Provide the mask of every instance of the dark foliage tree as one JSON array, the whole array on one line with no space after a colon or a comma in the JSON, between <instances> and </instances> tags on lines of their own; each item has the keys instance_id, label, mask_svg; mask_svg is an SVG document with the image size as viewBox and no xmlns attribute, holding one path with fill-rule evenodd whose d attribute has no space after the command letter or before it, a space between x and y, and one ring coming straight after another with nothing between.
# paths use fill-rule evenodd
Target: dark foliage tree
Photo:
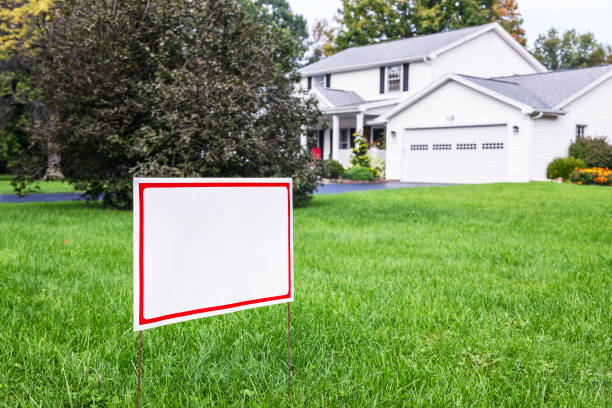
<instances>
[{"instance_id":1,"label":"dark foliage tree","mask_svg":"<svg viewBox=\"0 0 612 408\"><path fill-rule=\"evenodd\" d=\"M299 142L304 129L313 125L318 113L314 102L294 93L298 75L286 69L286 57L278 46L278 32L260 19L249 15L244 4L233 0L159 0L103 1L73 0L52 9L38 61L36 79L46 105L53 108L54 116L36 125L50 130L61 157L60 167L66 178L93 196L104 193L106 202L114 206L128 208L131 202L131 180L133 176L293 177L296 204L307 202L317 180L310 168L311 157ZM21 169L21 174L30 174L37 169L36 162L48 149L42 139Z\"/></svg>"},{"instance_id":2,"label":"dark foliage tree","mask_svg":"<svg viewBox=\"0 0 612 408\"><path fill-rule=\"evenodd\" d=\"M581 34L572 29L562 34L553 27L544 35L539 35L534 45L534 55L548 68L552 70L563 69L570 69L586 67L612 63L612 48L597 41L592 33L585 33Z\"/></svg>"}]
</instances>

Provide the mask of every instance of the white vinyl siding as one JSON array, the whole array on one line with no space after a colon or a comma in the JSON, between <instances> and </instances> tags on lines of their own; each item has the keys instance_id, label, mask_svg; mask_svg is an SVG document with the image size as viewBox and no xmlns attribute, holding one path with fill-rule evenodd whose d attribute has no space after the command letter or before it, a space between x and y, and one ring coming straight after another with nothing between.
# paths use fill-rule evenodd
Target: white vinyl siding
<instances>
[{"instance_id":1,"label":"white vinyl siding","mask_svg":"<svg viewBox=\"0 0 612 408\"><path fill-rule=\"evenodd\" d=\"M546 180L546 167L555 157L567 157L570 144L576 139L576 124L588 125L584 131L585 136L607 136L608 140L612 139L612 90L612 78L606 81L571 103L566 107L562 107L568 114L553 118L545 117L534 121L534 138L533 157L531 171L531 178L535 180Z\"/></svg>"}]
</instances>

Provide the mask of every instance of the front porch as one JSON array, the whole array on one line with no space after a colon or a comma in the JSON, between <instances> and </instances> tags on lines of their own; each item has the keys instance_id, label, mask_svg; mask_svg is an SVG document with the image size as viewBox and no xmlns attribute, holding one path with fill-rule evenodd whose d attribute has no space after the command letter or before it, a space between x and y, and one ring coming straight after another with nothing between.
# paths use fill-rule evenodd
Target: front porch
<instances>
[{"instance_id":1,"label":"front porch","mask_svg":"<svg viewBox=\"0 0 612 408\"><path fill-rule=\"evenodd\" d=\"M314 136L315 146L315 154L319 154L322 159L333 159L339 161L344 167L349 167L353 148L355 147L355 134L362 134L370 147L368 152L372 158L386 159L386 143L385 136L386 130L384 125L370 126L364 125L369 121L375 119L378 115L367 115L363 113L340 113L331 115L323 115L320 119L316 129L311 129L311 136Z\"/></svg>"}]
</instances>

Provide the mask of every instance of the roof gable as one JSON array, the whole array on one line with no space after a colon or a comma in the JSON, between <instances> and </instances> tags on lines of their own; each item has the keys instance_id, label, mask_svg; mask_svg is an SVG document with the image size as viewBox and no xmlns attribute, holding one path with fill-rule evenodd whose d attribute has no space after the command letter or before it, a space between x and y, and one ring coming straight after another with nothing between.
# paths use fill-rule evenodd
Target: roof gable
<instances>
[{"instance_id":1,"label":"roof gable","mask_svg":"<svg viewBox=\"0 0 612 408\"><path fill-rule=\"evenodd\" d=\"M370 68L388 64L432 59L474 38L491 31L495 32L507 42L530 64L538 71L548 71L544 66L497 23L488 24L449 31L397 40L383 42L375 44L350 48L301 68L297 71L304 76L308 76Z\"/></svg>"},{"instance_id":2,"label":"roof gable","mask_svg":"<svg viewBox=\"0 0 612 408\"><path fill-rule=\"evenodd\" d=\"M455 30L391 41L370 45L349 48L338 53L308 65L298 71L303 75L314 75L322 73L344 71L389 63L399 61L405 61L423 58L436 51L444 49L448 46L464 38L484 30L492 29L496 24L489 24L482 26L476 26Z\"/></svg>"},{"instance_id":3,"label":"roof gable","mask_svg":"<svg viewBox=\"0 0 612 408\"><path fill-rule=\"evenodd\" d=\"M465 78L495 92L502 94L538 110L553 110L562 108L563 103L576 94L605 75L612 73L612 65L601 66L578 69L557 71L545 73L512 76L487 79L477 78L461 75Z\"/></svg>"},{"instance_id":4,"label":"roof gable","mask_svg":"<svg viewBox=\"0 0 612 408\"><path fill-rule=\"evenodd\" d=\"M455 81L522 110L526 113L541 112L556 114L563 114L562 109L569 103L608 79L612 77L612 65L594 67L553 72L493 78L481 78L464 75L449 74L434 82L375 121L383 123L419 100L435 91L448 81Z\"/></svg>"},{"instance_id":5,"label":"roof gable","mask_svg":"<svg viewBox=\"0 0 612 408\"><path fill-rule=\"evenodd\" d=\"M351 106L356 106L366 102L363 98L353 91L342 90L329 88L325 88L313 87L314 93L321 97L329 106L335 108Z\"/></svg>"}]
</instances>

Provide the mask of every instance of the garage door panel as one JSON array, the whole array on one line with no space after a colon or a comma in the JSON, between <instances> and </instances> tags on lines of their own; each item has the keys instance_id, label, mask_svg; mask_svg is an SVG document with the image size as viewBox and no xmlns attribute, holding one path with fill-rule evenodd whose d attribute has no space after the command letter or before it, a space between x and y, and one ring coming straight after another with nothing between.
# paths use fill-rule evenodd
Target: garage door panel
<instances>
[{"instance_id":1,"label":"garage door panel","mask_svg":"<svg viewBox=\"0 0 612 408\"><path fill-rule=\"evenodd\" d=\"M506 181L506 147L505 142L506 126L487 126L485 127L432 129L407 130L404 136L403 161L403 181L426 182L478 183Z\"/></svg>"}]
</instances>

